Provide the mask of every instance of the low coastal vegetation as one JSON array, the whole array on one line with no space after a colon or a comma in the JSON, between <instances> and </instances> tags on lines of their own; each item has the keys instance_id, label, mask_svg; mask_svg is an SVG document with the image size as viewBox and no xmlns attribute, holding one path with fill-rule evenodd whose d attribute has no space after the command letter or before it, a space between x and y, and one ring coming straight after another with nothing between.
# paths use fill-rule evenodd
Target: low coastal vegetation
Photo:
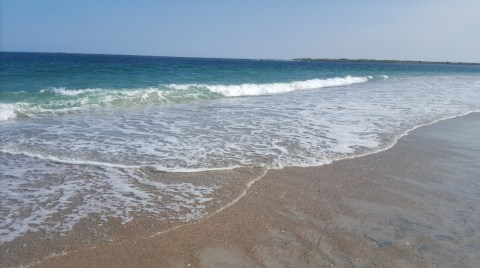
<instances>
[{"instance_id":1,"label":"low coastal vegetation","mask_svg":"<svg viewBox=\"0 0 480 268\"><path fill-rule=\"evenodd\" d=\"M324 58L296 58L292 60L294 61L311 62L357 62L364 63L368 62L375 63L394 63L417 64L450 64L473 65L480 65L480 63L475 63L455 62L451 62L447 61L443 62L423 61L403 60L386 60L364 59L354 59L342 58L338 59Z\"/></svg>"}]
</instances>

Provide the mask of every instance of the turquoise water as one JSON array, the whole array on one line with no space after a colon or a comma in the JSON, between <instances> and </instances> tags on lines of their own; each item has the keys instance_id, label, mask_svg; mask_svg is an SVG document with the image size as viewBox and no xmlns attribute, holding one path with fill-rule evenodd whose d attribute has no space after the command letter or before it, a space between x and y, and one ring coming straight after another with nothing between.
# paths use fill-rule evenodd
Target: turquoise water
<instances>
[{"instance_id":1,"label":"turquoise water","mask_svg":"<svg viewBox=\"0 0 480 268\"><path fill-rule=\"evenodd\" d=\"M338 77L373 77L368 80L374 80L389 74L399 77L462 74L479 74L479 66L456 65L384 64L379 63L309 62L254 60L210 59L126 56L65 54L31 53L0 53L0 93L1 100L0 121L10 118L35 116L44 112L64 111L89 108L93 106L129 106L143 104L155 104L183 102L201 99L215 99L231 96L257 95L279 93L302 89L312 89L327 86L322 80ZM305 82L295 88L294 82ZM348 84L347 80L338 84Z\"/></svg>"},{"instance_id":2,"label":"turquoise water","mask_svg":"<svg viewBox=\"0 0 480 268\"><path fill-rule=\"evenodd\" d=\"M208 186L180 180L168 183L156 181L143 171L147 169L173 172L227 169L249 166L273 168L320 165L339 159L375 152L392 146L401 135L417 126L480 109L480 65L377 63L311 62L153 57L98 55L27 53L0 53L0 176L0 193L1 211L0 242L8 242L30 230L67 231L80 219L92 213L129 220L133 211L144 211L154 215L171 210L173 219L178 211L191 211L181 217L186 220L203 215L204 207L199 200L208 200L221 183ZM60 212L62 223L53 223L48 220ZM169 202L160 200L165 193L176 194ZM40 201L51 205L46 210Z\"/></svg>"}]
</instances>

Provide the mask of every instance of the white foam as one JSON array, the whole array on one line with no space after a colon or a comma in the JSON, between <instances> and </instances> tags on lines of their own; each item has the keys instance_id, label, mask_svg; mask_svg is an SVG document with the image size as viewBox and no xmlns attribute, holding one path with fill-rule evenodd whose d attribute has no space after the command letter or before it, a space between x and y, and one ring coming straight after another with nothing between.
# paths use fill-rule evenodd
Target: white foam
<instances>
[{"instance_id":1,"label":"white foam","mask_svg":"<svg viewBox=\"0 0 480 268\"><path fill-rule=\"evenodd\" d=\"M233 85L218 85L196 84L172 84L167 87L174 88L172 89L185 90L195 88L205 88L212 92L219 93L227 97L250 96L273 94L285 93L298 90L318 89L328 87L344 86L359 83L363 83L368 81L369 77L357 77L347 76L342 78L338 77L325 79L313 79L302 81L297 81L286 83L247 84Z\"/></svg>"},{"instance_id":2,"label":"white foam","mask_svg":"<svg viewBox=\"0 0 480 268\"><path fill-rule=\"evenodd\" d=\"M22 153L59 163L122 168L135 168L147 166L166 171L190 172L217 169L227 169L248 165L254 165L269 168L280 168L286 166L306 166L323 164L337 158L374 150L385 145L386 140L413 126L448 116L460 114L476 109L479 105L478 86L471 78L432 77L427 79L414 77L368 84L358 84L351 88L339 88L334 90L308 91L297 91L289 95L275 94L267 98L218 99L214 102L187 103L167 106L163 109L153 106L147 106L134 109L105 109L91 113L78 113L56 119L59 124L36 124L34 119L4 127L1 148L5 152ZM48 136L28 134L38 128ZM458 94L460 87L463 94Z\"/></svg>"},{"instance_id":3,"label":"white foam","mask_svg":"<svg viewBox=\"0 0 480 268\"><path fill-rule=\"evenodd\" d=\"M187 221L201 217L205 213L206 203L211 200L210 196L218 186L210 186L198 185L182 181L165 183L151 178L140 170L109 167L96 168L87 166L61 165L34 158L30 158L18 155L14 157L8 157L4 162L8 167L2 178L2 187L0 191L0 198L3 210L0 225L0 244L10 241L28 232L43 230L48 234L69 231L81 219L96 213L100 218L99 226L111 217L119 218L124 223L129 221L138 213L143 213L164 219L168 217L173 220ZM21 163L29 165L30 170L26 172Z\"/></svg>"},{"instance_id":4,"label":"white foam","mask_svg":"<svg viewBox=\"0 0 480 268\"><path fill-rule=\"evenodd\" d=\"M112 163L97 161L82 160L80 159L63 158L55 156L23 151L22 152L13 150L5 149L0 149L0 152L9 154L20 155L37 158L37 159L48 160L52 162L65 164L80 165L90 166L107 167L119 168L128 169L133 169L143 167L138 165L125 165L116 163Z\"/></svg>"},{"instance_id":5,"label":"white foam","mask_svg":"<svg viewBox=\"0 0 480 268\"><path fill-rule=\"evenodd\" d=\"M107 167L111 168L132 169L136 169L141 168L147 165L128 165L116 163L111 163L107 162L86 160L66 158L50 155L46 155L25 151L19 151L7 149L0 149L0 152L3 153L15 155L21 155L35 158L43 160L48 160L55 163L67 164L83 166ZM148 167L152 168L158 171L162 171L174 173L189 173L209 171L215 171L230 170L243 167L243 165L234 165L225 167L211 168L186 168L174 167L176 168L161 166L163 165L149 165ZM263 167L263 165L259 163L258 167Z\"/></svg>"},{"instance_id":6,"label":"white foam","mask_svg":"<svg viewBox=\"0 0 480 268\"><path fill-rule=\"evenodd\" d=\"M0 104L0 121L4 121L16 118L15 107L15 105L11 104Z\"/></svg>"},{"instance_id":7,"label":"white foam","mask_svg":"<svg viewBox=\"0 0 480 268\"><path fill-rule=\"evenodd\" d=\"M49 88L40 90L41 93L45 93L48 92L57 94L61 95L70 96L74 96L82 94L95 92L102 91L102 89L98 88L77 89L68 89L64 87L53 87Z\"/></svg>"},{"instance_id":8,"label":"white foam","mask_svg":"<svg viewBox=\"0 0 480 268\"><path fill-rule=\"evenodd\" d=\"M100 108L111 107L126 107L134 105L140 105L174 103L183 102L198 99L213 99L222 97L231 97L265 95L285 93L298 90L316 89L320 88L342 86L367 82L371 77L359 77L347 76L343 78L315 79L285 83L248 84L230 85L188 84L181 84L159 85L158 87L114 89L91 88L81 89L68 89L64 87L53 87L40 90L39 93L53 93L54 95L40 101L31 103L25 102L19 102L12 104L0 104L0 121L4 121L17 118L17 113L30 117L35 117L41 115L55 115ZM61 96L61 98L55 97L55 95Z\"/></svg>"}]
</instances>

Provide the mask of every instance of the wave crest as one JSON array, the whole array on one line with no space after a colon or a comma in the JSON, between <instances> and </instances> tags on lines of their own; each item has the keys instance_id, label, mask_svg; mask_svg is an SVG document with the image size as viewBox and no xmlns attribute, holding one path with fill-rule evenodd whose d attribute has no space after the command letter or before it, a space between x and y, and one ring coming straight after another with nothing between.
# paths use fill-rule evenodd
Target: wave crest
<instances>
[{"instance_id":1,"label":"wave crest","mask_svg":"<svg viewBox=\"0 0 480 268\"><path fill-rule=\"evenodd\" d=\"M155 87L132 89L104 89L100 88L68 89L63 87L42 89L36 92L23 92L24 100L11 103L0 103L0 121L5 121L21 117L30 117L43 114L64 113L93 108L104 107L123 107L139 105L154 105L183 102L195 100L205 100L226 97L254 96L286 93L292 91L324 88L329 87L344 86L357 83L363 83L368 81L371 77L359 77L347 76L324 79L314 79L282 83L273 83L255 84L251 83L236 85L183 84L160 85ZM14 96L17 101L19 96Z\"/></svg>"},{"instance_id":2,"label":"wave crest","mask_svg":"<svg viewBox=\"0 0 480 268\"><path fill-rule=\"evenodd\" d=\"M71 96L75 96L86 93L98 92L102 90L103 89L98 88L78 89L79 90L72 89L68 89L64 87L51 87L53 88L49 88L40 90L40 93L48 93L48 92L61 95Z\"/></svg>"},{"instance_id":3,"label":"wave crest","mask_svg":"<svg viewBox=\"0 0 480 268\"><path fill-rule=\"evenodd\" d=\"M15 105L11 104L0 104L0 121L4 121L16 118L15 107Z\"/></svg>"},{"instance_id":4,"label":"wave crest","mask_svg":"<svg viewBox=\"0 0 480 268\"><path fill-rule=\"evenodd\" d=\"M302 81L297 81L286 83L250 84L250 83L238 85L217 85L195 84L172 84L167 87L179 90L183 90L199 88L204 88L212 92L221 94L227 97L252 96L285 93L298 90L303 90L323 88L327 87L344 86L357 83L363 83L368 81L369 77L357 77L347 76L343 78L338 77L326 79L313 79Z\"/></svg>"}]
</instances>

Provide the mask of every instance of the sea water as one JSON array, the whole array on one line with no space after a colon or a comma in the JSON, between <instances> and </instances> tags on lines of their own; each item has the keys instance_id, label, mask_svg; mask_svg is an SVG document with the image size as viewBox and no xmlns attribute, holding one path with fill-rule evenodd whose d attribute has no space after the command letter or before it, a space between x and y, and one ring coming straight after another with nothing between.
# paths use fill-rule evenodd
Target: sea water
<instances>
[{"instance_id":1,"label":"sea water","mask_svg":"<svg viewBox=\"0 0 480 268\"><path fill-rule=\"evenodd\" d=\"M116 217L126 223L138 213L184 221L201 217L205 212L205 204L214 200L212 194L223 184L214 182L207 184L183 179L164 181L153 178L147 170L171 172L193 172L254 166L272 169L290 166L310 166L321 165L339 159L376 152L390 146L409 129L446 118L480 110L480 65L353 62L309 62L268 60L215 59L45 53L1 53L0 59L0 243L8 242L29 232L67 232L81 219L95 214L103 218Z\"/></svg>"}]
</instances>

